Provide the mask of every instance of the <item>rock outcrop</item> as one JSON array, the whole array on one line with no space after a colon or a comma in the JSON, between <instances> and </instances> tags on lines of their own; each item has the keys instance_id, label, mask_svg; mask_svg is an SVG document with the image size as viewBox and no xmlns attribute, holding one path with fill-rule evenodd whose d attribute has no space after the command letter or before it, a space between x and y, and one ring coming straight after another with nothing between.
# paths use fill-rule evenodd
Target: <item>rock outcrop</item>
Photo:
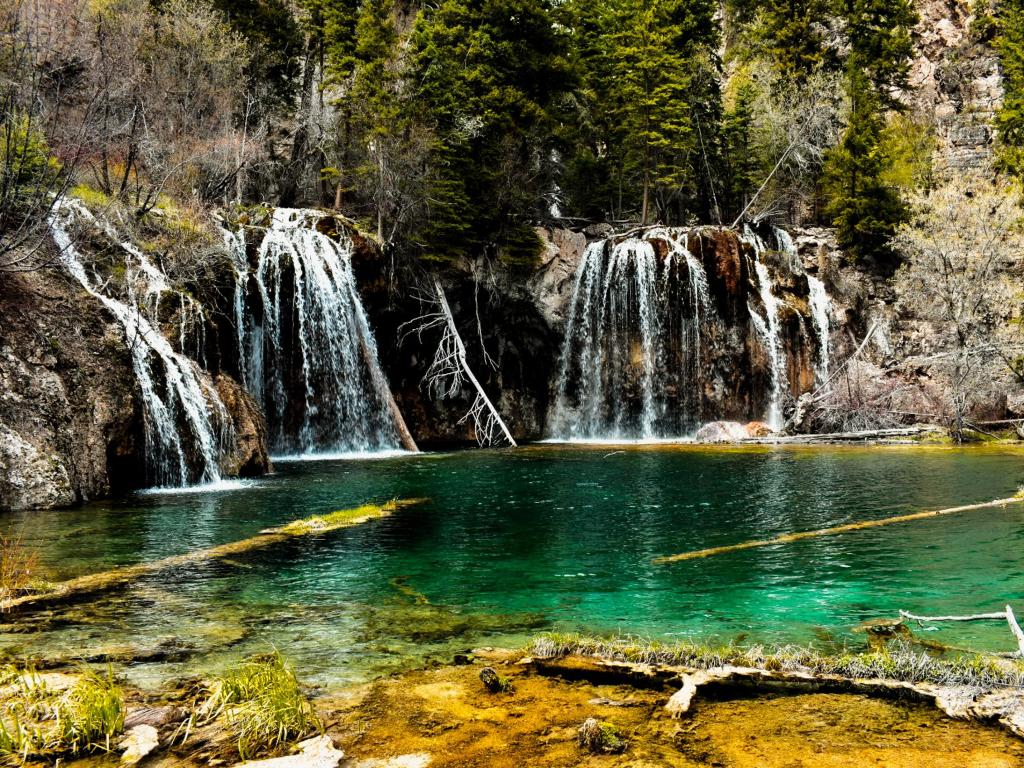
<instances>
[{"instance_id":1,"label":"rock outcrop","mask_svg":"<svg viewBox=\"0 0 1024 768\"><path fill-rule=\"evenodd\" d=\"M0 283L0 508L13 509L63 506L101 497L129 485L143 474L139 457L143 439L129 355L120 326L106 314L101 305L58 271L47 271L4 275Z\"/></svg>"}]
</instances>

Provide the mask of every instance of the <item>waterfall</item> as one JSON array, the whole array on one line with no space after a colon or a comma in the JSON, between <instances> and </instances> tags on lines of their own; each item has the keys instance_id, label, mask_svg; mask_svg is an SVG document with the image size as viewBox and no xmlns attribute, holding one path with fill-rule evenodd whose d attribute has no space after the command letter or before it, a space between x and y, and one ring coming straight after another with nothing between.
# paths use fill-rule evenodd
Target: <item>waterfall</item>
<instances>
[{"instance_id":1,"label":"waterfall","mask_svg":"<svg viewBox=\"0 0 1024 768\"><path fill-rule=\"evenodd\" d=\"M764 421L773 429L780 429L783 425L782 401L788 385L788 378L786 368L786 356L781 335L780 304L774 292L772 279L767 266L762 259L762 254L765 249L764 243L758 235L747 229L743 238L753 246L755 271L758 279L758 292L766 316L762 317L750 307L751 319L762 341L770 361L771 379L768 408Z\"/></svg>"},{"instance_id":2,"label":"waterfall","mask_svg":"<svg viewBox=\"0 0 1024 768\"><path fill-rule=\"evenodd\" d=\"M687 231L657 228L634 237L590 243L577 270L572 291L549 431L558 439L600 440L649 439L681 436L698 425L701 327L713 314L704 267L686 248ZM654 241L667 242L669 252L659 261ZM673 391L683 407L669 408L665 393Z\"/></svg>"},{"instance_id":3,"label":"waterfall","mask_svg":"<svg viewBox=\"0 0 1024 768\"><path fill-rule=\"evenodd\" d=\"M101 302L122 325L129 348L143 406L147 472L156 486L179 487L197 483L211 483L220 480L219 458L233 443L231 421L217 393L204 379L195 363L173 348L170 342L159 329L158 318L161 297L171 290L165 275L138 249L120 240L110 225L97 219L79 201L64 199L55 206L47 220L65 267L87 292ZM110 281L86 267L86 261L75 245L69 229L78 222L103 232L120 245L125 254L127 303L108 294ZM180 332L179 339L184 346L184 332Z\"/></svg>"},{"instance_id":4,"label":"waterfall","mask_svg":"<svg viewBox=\"0 0 1024 768\"><path fill-rule=\"evenodd\" d=\"M816 382L820 385L825 383L829 376L830 354L830 331L831 301L824 284L818 277L807 275L809 294L809 306L812 318L818 338L818 354L815 367L815 374Z\"/></svg>"},{"instance_id":5,"label":"waterfall","mask_svg":"<svg viewBox=\"0 0 1024 768\"><path fill-rule=\"evenodd\" d=\"M320 454L379 451L399 448L398 436L388 408L385 377L379 366L375 341L357 289L351 261L355 246L342 229L333 238L316 229L324 215L316 211L276 208L250 265L244 233L225 234L225 241L234 252L236 268L235 309L240 371L247 389L264 407L274 452L289 454Z\"/></svg>"}]
</instances>

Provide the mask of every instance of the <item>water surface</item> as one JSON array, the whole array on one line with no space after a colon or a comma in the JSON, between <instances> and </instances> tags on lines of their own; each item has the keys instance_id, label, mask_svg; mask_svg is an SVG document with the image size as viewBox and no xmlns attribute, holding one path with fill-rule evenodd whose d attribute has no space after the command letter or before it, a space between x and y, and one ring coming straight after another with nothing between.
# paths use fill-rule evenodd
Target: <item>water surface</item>
<instances>
[{"instance_id":1,"label":"water surface","mask_svg":"<svg viewBox=\"0 0 1024 768\"><path fill-rule=\"evenodd\" d=\"M815 643L823 648L864 643L851 629L866 619L908 610L932 615L1000 610L1008 602L1024 605L1024 504L662 565L651 563L658 556L850 522L1010 496L1024 483L1024 452L1008 448L776 447L721 449L693 446L580 447L543 445L508 451L477 451L352 461L282 462L271 477L218 491L146 494L72 510L21 513L4 519L5 529L39 550L45 566L60 579L250 537L265 527L374 500L423 496L428 501L366 525L262 551L249 559L151 577L127 591L54 615L0 627L0 646L14 652L83 657L113 649L190 651L196 655L133 665L125 671L139 684L222 664L273 645L285 651L309 679L327 684L359 680L482 644L520 643L541 630L554 629L749 643ZM949 642L999 650L1013 646L1007 627L994 623L941 628L931 635Z\"/></svg>"}]
</instances>

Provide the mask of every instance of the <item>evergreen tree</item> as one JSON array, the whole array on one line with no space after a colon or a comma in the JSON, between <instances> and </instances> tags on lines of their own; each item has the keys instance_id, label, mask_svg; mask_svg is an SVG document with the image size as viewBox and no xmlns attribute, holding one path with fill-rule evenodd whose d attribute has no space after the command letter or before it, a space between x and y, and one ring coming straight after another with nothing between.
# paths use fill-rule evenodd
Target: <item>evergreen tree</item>
<instances>
[{"instance_id":1,"label":"evergreen tree","mask_svg":"<svg viewBox=\"0 0 1024 768\"><path fill-rule=\"evenodd\" d=\"M514 262L533 259L540 248L531 223L544 194L545 168L551 161L552 109L570 85L565 34L554 24L550 0L444 0L420 14L413 34L411 82L416 85L409 104L418 120L432 126L436 138L430 159L428 213L416 237L426 257L447 258L494 248L503 259Z\"/></svg>"},{"instance_id":2,"label":"evergreen tree","mask_svg":"<svg viewBox=\"0 0 1024 768\"><path fill-rule=\"evenodd\" d=\"M801 81L818 68L835 66L835 59L826 48L822 33L823 23L832 11L829 0L768 0L762 3L751 0L733 0L727 5L731 17L744 28L741 36L743 58L757 56L766 58L781 75L795 81Z\"/></svg>"},{"instance_id":3,"label":"evergreen tree","mask_svg":"<svg viewBox=\"0 0 1024 768\"><path fill-rule=\"evenodd\" d=\"M681 201L684 191L692 192L707 174L702 168L701 134L706 132L710 144L718 117L717 77L707 77L707 70L714 67L718 35L712 3L675 0L607 0L596 6L581 1L570 5L570 22L578 48L578 66L583 84L577 119L582 126L570 156L566 186L576 208L591 213L596 209L594 193L600 194L606 212L618 219L635 210L643 222L668 216L670 206Z\"/></svg>"},{"instance_id":4,"label":"evergreen tree","mask_svg":"<svg viewBox=\"0 0 1024 768\"><path fill-rule=\"evenodd\" d=\"M851 111L848 125L840 142L830 153L826 169L825 183L830 199L827 211L837 229L837 241L846 253L855 258L888 256L888 244L898 226L906 218L907 210L896 189L885 182L886 163L881 141L885 126L881 100L862 71L855 68L848 75L848 90L851 101Z\"/></svg>"},{"instance_id":5,"label":"evergreen tree","mask_svg":"<svg viewBox=\"0 0 1024 768\"><path fill-rule=\"evenodd\" d=\"M850 105L849 121L841 141L828 155L825 171L826 189L830 197L826 210L836 228L839 244L853 258L872 257L887 267L892 267L892 252L887 243L908 213L896 188L886 182L886 152L882 145L885 109L902 109L895 92L906 87L912 48L909 31L916 22L916 14L909 0L844 0L843 8L850 51L846 63L846 90Z\"/></svg>"},{"instance_id":6,"label":"evergreen tree","mask_svg":"<svg viewBox=\"0 0 1024 768\"><path fill-rule=\"evenodd\" d=\"M302 37L298 23L285 0L212 0L212 4L226 15L233 29L245 38L251 55L246 70L246 77L250 90L259 91L265 86L269 91L273 108L288 109L294 99L296 82L300 67L299 58L302 51Z\"/></svg>"},{"instance_id":7,"label":"evergreen tree","mask_svg":"<svg viewBox=\"0 0 1024 768\"><path fill-rule=\"evenodd\" d=\"M1003 0L1000 6L997 19L998 34L995 40L995 47L998 54L1003 77L1004 95L1002 104L997 113L995 122L1000 141L999 156L1000 165L1006 170L1019 178L1024 177L1024 2L1020 0Z\"/></svg>"}]
</instances>

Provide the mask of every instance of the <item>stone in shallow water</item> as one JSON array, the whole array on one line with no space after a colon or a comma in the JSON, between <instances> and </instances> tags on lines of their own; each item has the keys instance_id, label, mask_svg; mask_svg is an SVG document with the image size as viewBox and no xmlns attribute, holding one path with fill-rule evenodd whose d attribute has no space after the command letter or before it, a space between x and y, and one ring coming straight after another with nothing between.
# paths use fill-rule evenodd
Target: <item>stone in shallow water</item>
<instances>
[{"instance_id":1,"label":"stone in shallow water","mask_svg":"<svg viewBox=\"0 0 1024 768\"><path fill-rule=\"evenodd\" d=\"M250 768L336 768L344 756L343 752L335 748L330 736L322 735L302 742L298 746L301 752L290 756L240 763L236 768L243 766Z\"/></svg>"},{"instance_id":2,"label":"stone in shallow water","mask_svg":"<svg viewBox=\"0 0 1024 768\"><path fill-rule=\"evenodd\" d=\"M721 421L715 421L704 425L697 431L694 439L698 442L712 443L733 442L746 439L751 436L746 426L737 422Z\"/></svg>"},{"instance_id":3,"label":"stone in shallow water","mask_svg":"<svg viewBox=\"0 0 1024 768\"><path fill-rule=\"evenodd\" d=\"M159 743L158 731L154 726L146 724L139 724L127 730L121 743L121 747L124 751L121 758L121 765L134 765L140 762L158 747Z\"/></svg>"}]
</instances>

